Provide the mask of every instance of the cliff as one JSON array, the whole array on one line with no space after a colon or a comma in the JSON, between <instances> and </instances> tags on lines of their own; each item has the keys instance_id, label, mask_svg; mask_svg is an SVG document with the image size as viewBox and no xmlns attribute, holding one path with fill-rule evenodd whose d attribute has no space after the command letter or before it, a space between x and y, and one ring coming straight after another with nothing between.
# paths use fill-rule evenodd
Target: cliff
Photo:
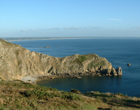
<instances>
[{"instance_id":1,"label":"cliff","mask_svg":"<svg viewBox=\"0 0 140 110\"><path fill-rule=\"evenodd\" d=\"M112 67L111 63L106 60L106 59L94 54L80 55L76 54L76 55L69 56L62 58L53 57L51 56L35 52L32 52L18 45L11 43L5 41L0 39L0 78L4 80L8 80L21 79L26 76L41 76L52 75L50 76L57 75L55 76L64 75L75 75L90 74L111 75L117 76L118 75L122 75L122 73L118 73L122 70L119 70L120 68L116 70Z\"/></svg>"}]
</instances>

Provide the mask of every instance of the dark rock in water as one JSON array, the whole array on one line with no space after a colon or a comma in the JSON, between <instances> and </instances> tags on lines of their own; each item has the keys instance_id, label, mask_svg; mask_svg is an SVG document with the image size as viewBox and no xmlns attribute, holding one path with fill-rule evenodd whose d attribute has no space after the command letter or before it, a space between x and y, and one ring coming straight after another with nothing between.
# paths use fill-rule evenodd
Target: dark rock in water
<instances>
[{"instance_id":1,"label":"dark rock in water","mask_svg":"<svg viewBox=\"0 0 140 110\"><path fill-rule=\"evenodd\" d=\"M120 67L119 66L116 70L116 71L118 75L122 75L122 68Z\"/></svg>"},{"instance_id":2,"label":"dark rock in water","mask_svg":"<svg viewBox=\"0 0 140 110\"><path fill-rule=\"evenodd\" d=\"M130 62L129 64L128 62L127 66L131 66Z\"/></svg>"}]
</instances>

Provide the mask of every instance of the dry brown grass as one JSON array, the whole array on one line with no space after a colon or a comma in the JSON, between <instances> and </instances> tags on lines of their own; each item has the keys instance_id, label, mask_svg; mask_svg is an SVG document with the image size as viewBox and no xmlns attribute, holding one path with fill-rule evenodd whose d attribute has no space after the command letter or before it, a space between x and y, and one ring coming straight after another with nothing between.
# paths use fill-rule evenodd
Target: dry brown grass
<instances>
[{"instance_id":1,"label":"dry brown grass","mask_svg":"<svg viewBox=\"0 0 140 110\"><path fill-rule=\"evenodd\" d=\"M28 109L33 110L45 110L43 109L50 110L99 110L131 110L140 109L140 98L134 97L130 97L120 94L116 94L106 93L94 92L83 94L82 95L79 91L76 95L76 93L59 91L55 89L42 87L19 81L11 82L6 82L2 81L1 83L0 81L0 110L10 109L19 110L24 110Z\"/></svg>"}]
</instances>

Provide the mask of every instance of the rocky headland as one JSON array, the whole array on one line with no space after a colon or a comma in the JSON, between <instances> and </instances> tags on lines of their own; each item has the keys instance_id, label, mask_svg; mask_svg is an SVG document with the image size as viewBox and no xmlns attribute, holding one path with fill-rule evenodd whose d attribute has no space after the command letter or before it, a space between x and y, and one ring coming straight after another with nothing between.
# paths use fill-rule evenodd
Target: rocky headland
<instances>
[{"instance_id":1,"label":"rocky headland","mask_svg":"<svg viewBox=\"0 0 140 110\"><path fill-rule=\"evenodd\" d=\"M94 54L80 55L78 54L70 56L67 56L63 58L59 58L35 52L32 52L27 49L24 48L19 45L18 45L4 41L5 40L0 39L0 79L7 80L22 80L27 81L26 78L27 78L29 82L31 78L30 77L34 78L38 80L47 79L52 79L58 77L78 77L86 75L97 75L101 76L102 75L111 76L115 76L122 75L122 71L121 67L119 67L116 69L113 68L112 65L106 58L100 57L98 55Z\"/></svg>"}]
</instances>

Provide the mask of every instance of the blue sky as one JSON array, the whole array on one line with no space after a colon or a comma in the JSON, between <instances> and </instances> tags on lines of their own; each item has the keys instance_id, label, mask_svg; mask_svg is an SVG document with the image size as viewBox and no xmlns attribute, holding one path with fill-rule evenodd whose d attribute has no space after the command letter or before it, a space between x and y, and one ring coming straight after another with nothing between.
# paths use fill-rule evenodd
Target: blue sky
<instances>
[{"instance_id":1,"label":"blue sky","mask_svg":"<svg viewBox=\"0 0 140 110\"><path fill-rule=\"evenodd\" d=\"M0 37L140 37L140 0L0 0Z\"/></svg>"}]
</instances>

